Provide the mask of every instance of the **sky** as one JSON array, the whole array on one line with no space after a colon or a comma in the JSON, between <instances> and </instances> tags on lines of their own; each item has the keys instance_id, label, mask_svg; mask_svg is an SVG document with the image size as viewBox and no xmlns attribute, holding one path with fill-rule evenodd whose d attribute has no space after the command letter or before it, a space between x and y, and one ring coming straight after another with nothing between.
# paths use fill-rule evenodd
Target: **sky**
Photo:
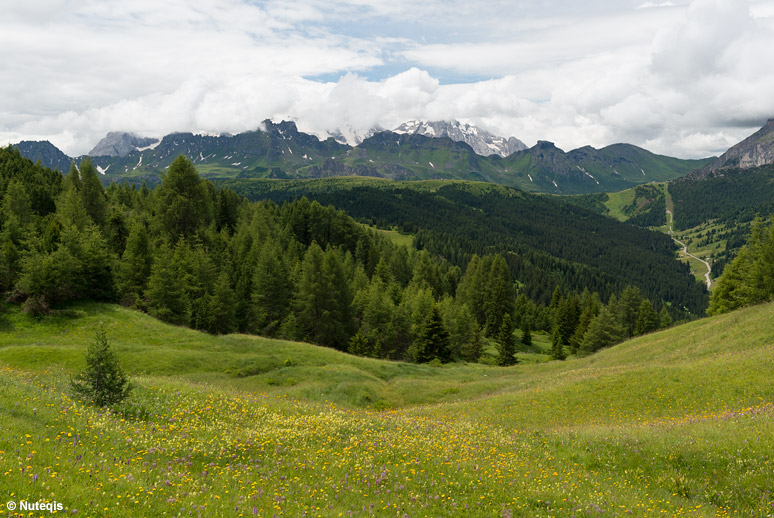
<instances>
[{"instance_id":1,"label":"sky","mask_svg":"<svg viewBox=\"0 0 774 518\"><path fill-rule=\"evenodd\" d=\"M108 131L127 131L157 138L176 131L215 134L255 130L264 119L296 121L299 129L325 138L329 130L358 135L374 127L391 129L408 120L461 120L502 136L515 136L530 146L545 139L568 151L586 145L600 147L619 142L629 142L658 153L685 158L718 155L774 117L774 0L632 0L215 0L0 0L0 145L26 140L48 140L71 156L86 154Z\"/></svg>"}]
</instances>

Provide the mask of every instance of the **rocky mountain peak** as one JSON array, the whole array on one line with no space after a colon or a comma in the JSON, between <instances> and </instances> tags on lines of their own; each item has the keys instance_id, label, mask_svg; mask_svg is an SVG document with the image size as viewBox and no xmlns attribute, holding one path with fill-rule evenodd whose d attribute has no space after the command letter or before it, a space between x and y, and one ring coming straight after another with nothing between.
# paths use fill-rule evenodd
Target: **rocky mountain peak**
<instances>
[{"instance_id":1,"label":"rocky mountain peak","mask_svg":"<svg viewBox=\"0 0 774 518\"><path fill-rule=\"evenodd\" d=\"M122 132L109 132L106 137L99 141L95 147L89 153L90 156L101 156L122 157L138 149L150 146L159 142L159 139L140 137L132 133Z\"/></svg>"},{"instance_id":2,"label":"rocky mountain peak","mask_svg":"<svg viewBox=\"0 0 774 518\"><path fill-rule=\"evenodd\" d=\"M413 120L402 124L392 131L396 133L417 134L433 138L445 137L458 142L465 142L479 155L485 156L494 155L505 157L522 150L526 149L526 145L514 137L507 138L494 135L477 127L454 120L450 121L429 121L431 122Z\"/></svg>"},{"instance_id":3,"label":"rocky mountain peak","mask_svg":"<svg viewBox=\"0 0 774 518\"><path fill-rule=\"evenodd\" d=\"M766 165L774 163L774 118L769 118L764 126L756 132L732 147L697 173L699 177L704 177L724 169L737 168L744 169Z\"/></svg>"}]
</instances>

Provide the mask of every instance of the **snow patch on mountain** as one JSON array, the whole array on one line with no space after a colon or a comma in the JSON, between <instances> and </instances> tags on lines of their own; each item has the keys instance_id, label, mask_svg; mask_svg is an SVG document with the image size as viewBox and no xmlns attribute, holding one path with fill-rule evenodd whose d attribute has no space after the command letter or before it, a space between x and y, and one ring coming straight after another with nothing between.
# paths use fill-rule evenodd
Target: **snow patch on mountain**
<instances>
[{"instance_id":1,"label":"snow patch on mountain","mask_svg":"<svg viewBox=\"0 0 774 518\"><path fill-rule=\"evenodd\" d=\"M514 137L507 138L494 135L475 126L455 121L435 121L429 122L412 120L402 124L393 130L395 133L418 134L432 138L446 137L458 142L464 142L472 147L476 153L483 156L496 155L506 157L517 151L527 149L526 145Z\"/></svg>"}]
</instances>

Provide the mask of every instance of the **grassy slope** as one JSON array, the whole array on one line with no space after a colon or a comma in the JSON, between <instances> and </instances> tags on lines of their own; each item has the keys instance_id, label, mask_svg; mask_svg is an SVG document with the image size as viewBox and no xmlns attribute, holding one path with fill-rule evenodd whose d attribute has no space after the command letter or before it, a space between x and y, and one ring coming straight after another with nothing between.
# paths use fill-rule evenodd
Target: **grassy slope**
<instances>
[{"instance_id":1,"label":"grassy slope","mask_svg":"<svg viewBox=\"0 0 774 518\"><path fill-rule=\"evenodd\" d=\"M359 358L310 345L237 335L217 338L166 325L116 306L82 305L37 323L18 313L0 316L0 516L7 500L49 498L84 516L198 515L223 516L284 514L329 516L366 514L424 516L587 516L601 511L610 516L723 516L730 514L764 516L772 511L774 437L771 345L774 341L774 304L698 321L631 341L585 359L501 368L478 365L419 366ZM122 420L70 401L63 392L68 374L82 367L83 348L103 322L114 347L138 383L133 404L148 409L147 420ZM363 410L364 404L393 408L385 413Z\"/></svg>"}]
</instances>

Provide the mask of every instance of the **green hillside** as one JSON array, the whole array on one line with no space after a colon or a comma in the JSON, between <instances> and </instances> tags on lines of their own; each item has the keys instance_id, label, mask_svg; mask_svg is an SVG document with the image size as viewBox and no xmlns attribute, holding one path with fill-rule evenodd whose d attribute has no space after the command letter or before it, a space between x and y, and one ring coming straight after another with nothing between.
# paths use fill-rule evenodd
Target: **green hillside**
<instances>
[{"instance_id":1,"label":"green hillside","mask_svg":"<svg viewBox=\"0 0 774 518\"><path fill-rule=\"evenodd\" d=\"M604 300L629 284L636 285L652 300L669 301L673 308L686 308L690 313L701 314L706 305L706 290L689 275L688 269L675 261L675 246L668 236L627 225L589 212L588 204L577 207L576 201L607 194L570 197L536 195L492 183L438 180L405 182L350 177L306 180L239 179L218 181L218 187L229 188L251 200L270 200L279 204L304 197L344 210L351 217L385 228L396 228L416 236L417 243L423 248L463 268L473 254L501 253L507 257L513 278L523 284L522 293L547 305L558 282L563 288L582 292L584 288L598 292ZM618 211L627 211L644 226L661 222L665 214L663 190L655 185L639 186L632 195L633 201Z\"/></svg>"},{"instance_id":2,"label":"green hillside","mask_svg":"<svg viewBox=\"0 0 774 518\"><path fill-rule=\"evenodd\" d=\"M654 184L640 185L616 192L565 196L563 200L604 215L642 227L658 227L666 224L666 213L665 184Z\"/></svg>"},{"instance_id":3,"label":"green hillside","mask_svg":"<svg viewBox=\"0 0 774 518\"><path fill-rule=\"evenodd\" d=\"M0 503L0 513L9 514L5 502L26 499L62 502L66 513L84 516L267 516L274 515L545 516L765 516L773 511L774 397L771 348L774 338L774 305L764 305L698 321L632 340L587 358L504 368L464 364L439 366L415 365L352 357L326 348L240 335L214 337L162 323L114 305L76 305L38 321L13 308L0 316ZM83 366L82 353L100 323L137 386L125 413L105 414L69 399L65 389L68 377Z\"/></svg>"}]
</instances>

